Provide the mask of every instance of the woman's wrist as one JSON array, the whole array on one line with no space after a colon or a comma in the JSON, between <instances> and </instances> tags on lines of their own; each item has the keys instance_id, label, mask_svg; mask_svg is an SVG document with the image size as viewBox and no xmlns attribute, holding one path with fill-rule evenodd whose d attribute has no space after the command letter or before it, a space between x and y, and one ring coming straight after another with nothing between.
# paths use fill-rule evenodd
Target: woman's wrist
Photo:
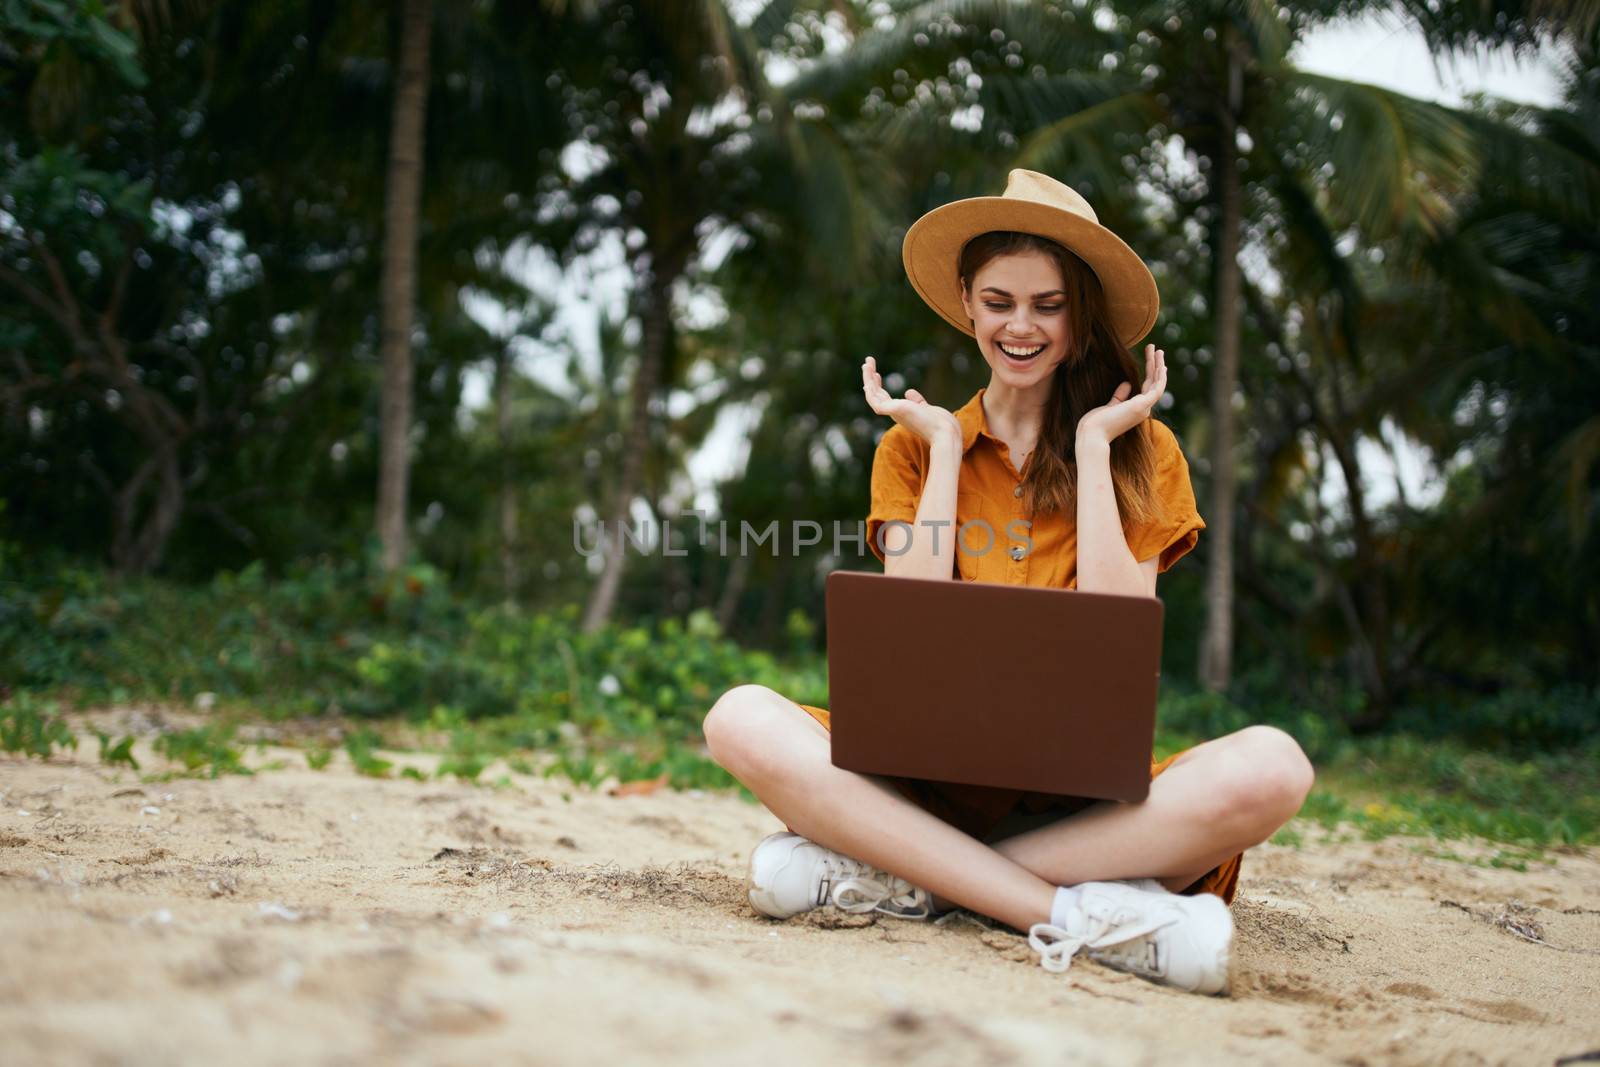
<instances>
[{"instance_id":1,"label":"woman's wrist","mask_svg":"<svg viewBox=\"0 0 1600 1067\"><path fill-rule=\"evenodd\" d=\"M931 450L937 453L954 453L958 459L962 451L962 435L959 428L937 431L929 442Z\"/></svg>"},{"instance_id":2,"label":"woman's wrist","mask_svg":"<svg viewBox=\"0 0 1600 1067\"><path fill-rule=\"evenodd\" d=\"M1076 458L1081 461L1087 458L1095 458L1101 456L1109 457L1110 442L1103 434L1085 433L1080 433L1076 436L1074 449Z\"/></svg>"}]
</instances>

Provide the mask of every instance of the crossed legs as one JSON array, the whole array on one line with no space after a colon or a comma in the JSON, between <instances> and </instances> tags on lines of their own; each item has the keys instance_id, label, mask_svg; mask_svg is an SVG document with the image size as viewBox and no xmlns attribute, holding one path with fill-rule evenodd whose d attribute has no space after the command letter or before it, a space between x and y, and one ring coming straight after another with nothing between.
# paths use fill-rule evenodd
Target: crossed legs
<instances>
[{"instance_id":1,"label":"crossed legs","mask_svg":"<svg viewBox=\"0 0 1600 1067\"><path fill-rule=\"evenodd\" d=\"M765 686L743 685L725 692L708 714L703 729L713 758L743 783L780 819L802 836L927 889L941 906L960 905L1023 930L1048 919L1056 887L1094 881L1153 877L1177 891L1233 855L1266 839L1299 810L1312 784L1313 770L1293 738L1271 727L1251 727L1190 749L1152 782L1148 799L1140 804L1103 803L992 844L978 840L914 804L884 779L833 767L828 732L795 703Z\"/></svg>"}]
</instances>

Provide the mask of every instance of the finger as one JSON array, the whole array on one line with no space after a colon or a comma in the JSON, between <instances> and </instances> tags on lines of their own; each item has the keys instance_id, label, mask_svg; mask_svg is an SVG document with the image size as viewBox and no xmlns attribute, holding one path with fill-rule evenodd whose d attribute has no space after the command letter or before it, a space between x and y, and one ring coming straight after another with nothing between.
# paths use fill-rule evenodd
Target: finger
<instances>
[{"instance_id":1,"label":"finger","mask_svg":"<svg viewBox=\"0 0 1600 1067\"><path fill-rule=\"evenodd\" d=\"M1131 383L1125 381L1116 388L1113 394L1112 402L1120 402L1125 400L1132 394L1133 390Z\"/></svg>"},{"instance_id":2,"label":"finger","mask_svg":"<svg viewBox=\"0 0 1600 1067\"><path fill-rule=\"evenodd\" d=\"M1157 392L1164 386L1165 372L1165 367L1162 350L1153 348L1144 386L1144 392Z\"/></svg>"},{"instance_id":3,"label":"finger","mask_svg":"<svg viewBox=\"0 0 1600 1067\"><path fill-rule=\"evenodd\" d=\"M920 392L914 388L906 390L906 397L920 404L926 404L927 402Z\"/></svg>"},{"instance_id":4,"label":"finger","mask_svg":"<svg viewBox=\"0 0 1600 1067\"><path fill-rule=\"evenodd\" d=\"M869 362L863 365L863 379L865 388L875 393L882 393L881 379L874 368L870 364L871 356Z\"/></svg>"},{"instance_id":5,"label":"finger","mask_svg":"<svg viewBox=\"0 0 1600 1067\"><path fill-rule=\"evenodd\" d=\"M870 407L877 413L883 413L881 405L888 398L864 365L863 372L863 392Z\"/></svg>"}]
</instances>

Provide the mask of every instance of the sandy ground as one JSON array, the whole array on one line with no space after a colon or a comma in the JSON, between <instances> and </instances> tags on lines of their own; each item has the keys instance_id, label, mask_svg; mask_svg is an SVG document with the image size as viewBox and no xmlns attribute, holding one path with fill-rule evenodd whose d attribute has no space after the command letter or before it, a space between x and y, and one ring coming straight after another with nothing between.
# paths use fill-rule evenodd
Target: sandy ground
<instances>
[{"instance_id":1,"label":"sandy ground","mask_svg":"<svg viewBox=\"0 0 1600 1067\"><path fill-rule=\"evenodd\" d=\"M324 772L309 771L296 750L251 751L251 763L284 759L290 767L246 777L149 783L95 762L92 738L73 761L0 758L0 1055L3 1063L195 1063L522 1062L542 1064L1142 1063L1548 1064L1600 1048L1600 852L1568 852L1522 873L1426 856L1439 842L1326 840L1311 826L1301 849L1265 846L1247 855L1238 903L1233 996L1211 999L1169 990L1079 959L1065 975L1043 971L1021 937L962 916L937 925L820 912L781 924L753 915L742 892L749 847L780 824L762 809L731 795L667 792L622 796L516 775L512 789L357 777L341 753ZM146 773L164 764L141 746Z\"/></svg>"}]
</instances>

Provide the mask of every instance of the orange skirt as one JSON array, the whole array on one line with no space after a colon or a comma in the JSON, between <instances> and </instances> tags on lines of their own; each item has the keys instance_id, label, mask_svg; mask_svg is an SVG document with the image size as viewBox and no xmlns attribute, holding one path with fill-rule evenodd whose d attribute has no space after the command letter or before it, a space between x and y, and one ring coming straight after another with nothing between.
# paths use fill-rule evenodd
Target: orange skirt
<instances>
[{"instance_id":1,"label":"orange skirt","mask_svg":"<svg viewBox=\"0 0 1600 1067\"><path fill-rule=\"evenodd\" d=\"M1069 815L1096 803L1095 799L1054 794L889 776L888 780L904 795L919 806L971 836L981 839L1012 814L1034 814L1053 812ZM1236 854L1182 890L1184 894L1213 893L1231 906L1236 893L1242 854ZM830 714L826 709L797 704L825 728L831 728ZM1151 765L1152 779L1162 773L1180 756L1181 751Z\"/></svg>"}]
</instances>

